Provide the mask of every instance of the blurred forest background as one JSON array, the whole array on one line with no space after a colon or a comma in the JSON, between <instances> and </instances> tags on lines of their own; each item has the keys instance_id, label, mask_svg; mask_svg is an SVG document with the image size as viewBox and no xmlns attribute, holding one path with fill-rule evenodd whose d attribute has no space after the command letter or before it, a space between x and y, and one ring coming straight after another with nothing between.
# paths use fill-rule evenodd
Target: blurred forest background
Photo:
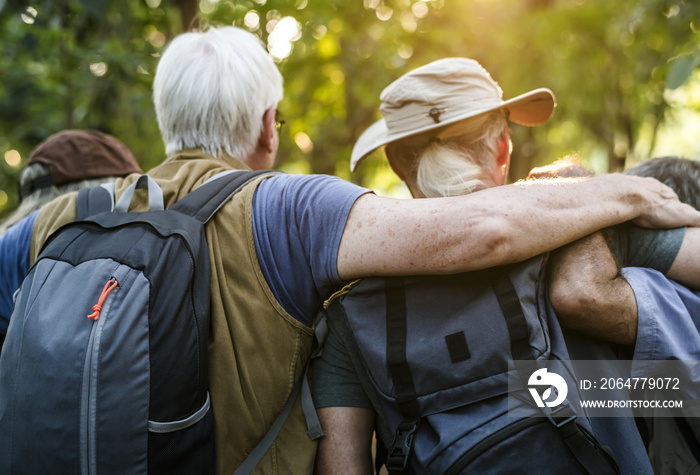
<instances>
[{"instance_id":1,"label":"blurred forest background","mask_svg":"<svg viewBox=\"0 0 700 475\"><path fill-rule=\"evenodd\" d=\"M210 24L239 26L257 34L267 46L285 78L285 98L279 107L287 122L282 130L278 166L285 171L335 174L394 196L406 195L378 152L351 177L348 166L351 147L363 130L378 118L379 94L386 85L409 70L444 56L462 56L477 59L501 85L506 99L540 86L553 89L559 104L551 122L534 129L512 125L514 151L510 180L522 179L530 168L574 152L581 154L584 165L598 173L618 170L653 156L674 154L696 159L700 157L700 0L101 0L36 0L32 2L0 0L0 216L16 206L16 178L33 148L50 135L67 128L95 128L114 135L130 147L146 171L165 157L151 101L151 87L157 60L171 38L181 32Z\"/></svg>"}]
</instances>

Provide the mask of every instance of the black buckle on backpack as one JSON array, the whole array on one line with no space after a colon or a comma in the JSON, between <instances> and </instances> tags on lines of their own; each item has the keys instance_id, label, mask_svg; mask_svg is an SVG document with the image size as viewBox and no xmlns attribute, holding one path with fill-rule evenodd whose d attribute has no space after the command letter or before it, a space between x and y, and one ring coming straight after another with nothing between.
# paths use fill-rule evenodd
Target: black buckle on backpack
<instances>
[{"instance_id":1,"label":"black buckle on backpack","mask_svg":"<svg viewBox=\"0 0 700 475\"><path fill-rule=\"evenodd\" d=\"M575 412L571 406L565 402L564 404L549 411L547 411L546 416L555 427L559 428L575 420L577 416Z\"/></svg>"},{"instance_id":2,"label":"black buckle on backpack","mask_svg":"<svg viewBox=\"0 0 700 475\"><path fill-rule=\"evenodd\" d=\"M408 429L402 427L403 423L397 428L395 437L388 451L386 463L387 470L391 473L393 471L403 471L406 467L411 450L415 434L420 424L419 420L411 425Z\"/></svg>"}]
</instances>

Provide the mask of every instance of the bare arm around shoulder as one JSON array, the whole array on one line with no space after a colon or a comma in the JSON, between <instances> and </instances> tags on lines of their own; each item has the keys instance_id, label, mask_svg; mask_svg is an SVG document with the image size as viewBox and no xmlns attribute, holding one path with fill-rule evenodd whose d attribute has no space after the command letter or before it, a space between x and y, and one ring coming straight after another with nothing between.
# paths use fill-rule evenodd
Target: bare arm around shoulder
<instances>
[{"instance_id":1,"label":"bare arm around shoulder","mask_svg":"<svg viewBox=\"0 0 700 475\"><path fill-rule=\"evenodd\" d=\"M635 344L638 321L638 313L636 299L633 289L619 271L619 266L602 233L595 233L551 253L549 272L550 288L550 300L562 326L576 330L607 341L628 345ZM687 228L681 246L666 276L691 288L700 289L700 228Z\"/></svg>"},{"instance_id":2,"label":"bare arm around shoulder","mask_svg":"<svg viewBox=\"0 0 700 475\"><path fill-rule=\"evenodd\" d=\"M611 174L587 179L534 181L492 188L460 197L411 200L396 200L370 195L361 196L352 208L340 243L337 265L339 275L343 280L374 275L407 275L454 273L485 268L523 260L543 252L549 251L602 228L630 220L647 227L674 227L700 224L700 214L690 206L679 203L670 189L653 179Z\"/></svg>"},{"instance_id":3,"label":"bare arm around shoulder","mask_svg":"<svg viewBox=\"0 0 700 475\"><path fill-rule=\"evenodd\" d=\"M619 267L602 233L597 232L553 252L549 259L550 300L553 308L562 326L611 342L626 345L635 344L637 329L637 306L633 289L619 272Z\"/></svg>"},{"instance_id":4,"label":"bare arm around shoulder","mask_svg":"<svg viewBox=\"0 0 700 475\"><path fill-rule=\"evenodd\" d=\"M373 409L354 407L327 407L318 410L319 419L325 434L319 441L314 473L318 475L369 475L373 473L371 449L374 420L374 413Z\"/></svg>"}]
</instances>

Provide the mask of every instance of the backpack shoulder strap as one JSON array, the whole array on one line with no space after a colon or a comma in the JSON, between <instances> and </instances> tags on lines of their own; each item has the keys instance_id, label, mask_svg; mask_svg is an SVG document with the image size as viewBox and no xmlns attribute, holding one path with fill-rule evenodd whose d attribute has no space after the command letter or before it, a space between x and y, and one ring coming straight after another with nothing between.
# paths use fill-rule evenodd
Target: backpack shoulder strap
<instances>
[{"instance_id":1,"label":"backpack shoulder strap","mask_svg":"<svg viewBox=\"0 0 700 475\"><path fill-rule=\"evenodd\" d=\"M251 473L262 459L275 440L288 416L297 397L301 390L301 399L303 412L307 422L307 434L311 440L316 440L324 435L314 405L308 381L308 373L311 360L319 355L327 333L327 324L324 317L319 316L316 321L315 337L317 342L316 347L307 364L302 375L293 388L282 410L267 432L236 470L233 475L246 475Z\"/></svg>"},{"instance_id":2,"label":"backpack shoulder strap","mask_svg":"<svg viewBox=\"0 0 700 475\"><path fill-rule=\"evenodd\" d=\"M266 174L279 173L271 170L256 171L238 170L232 170L216 175L173 205L169 208L197 219L204 224L230 199L244 186L259 176Z\"/></svg>"},{"instance_id":3,"label":"backpack shoulder strap","mask_svg":"<svg viewBox=\"0 0 700 475\"><path fill-rule=\"evenodd\" d=\"M541 407L543 414L554 426L558 434L567 447L569 451L588 473L594 475L611 475L619 473L619 469L614 459L600 444L595 437L577 423L577 413L566 398L563 404L555 408ZM494 282L493 289L506 321L511 343L511 351L513 360L531 360L534 365L538 364L530 351L528 344L528 330L522 307L514 283L505 273L501 278ZM516 366L519 376L524 387L527 387L527 378L523 372L523 368Z\"/></svg>"},{"instance_id":4,"label":"backpack shoulder strap","mask_svg":"<svg viewBox=\"0 0 700 475\"><path fill-rule=\"evenodd\" d=\"M558 434L574 457L590 475L616 475L621 472L614 458L598 441L594 436L576 422L577 416L575 410L566 399L563 404L555 408L546 407L542 408L543 413L554 426Z\"/></svg>"},{"instance_id":5,"label":"backpack shoulder strap","mask_svg":"<svg viewBox=\"0 0 700 475\"><path fill-rule=\"evenodd\" d=\"M390 474L404 473L412 449L413 439L421 422L421 415L414 384L411 372L407 362L406 348L407 344L407 317L405 280L401 277L386 277L385 282L386 310L386 342L387 362L389 371L394 382L396 394L395 398L402 416L402 420L396 430L392 444L388 449L386 461L386 467Z\"/></svg>"},{"instance_id":6,"label":"backpack shoulder strap","mask_svg":"<svg viewBox=\"0 0 700 475\"><path fill-rule=\"evenodd\" d=\"M76 206L76 220L83 220L91 216L99 213L112 211L114 202L113 194L108 187L99 186L91 188L84 188L78 191Z\"/></svg>"},{"instance_id":7,"label":"backpack shoulder strap","mask_svg":"<svg viewBox=\"0 0 700 475\"><path fill-rule=\"evenodd\" d=\"M513 360L533 360L534 356L530 350L529 341L529 332L527 324L519 298L513 283L506 274L494 283L492 287L502 311L508 328L511 345L511 353Z\"/></svg>"},{"instance_id":8,"label":"backpack shoulder strap","mask_svg":"<svg viewBox=\"0 0 700 475\"><path fill-rule=\"evenodd\" d=\"M268 431L246 458L233 473L235 475L246 475L251 473L262 459L267 451L274 441L287 418L298 395L302 385L302 379L299 379L293 388L291 393L288 398L283 409L274 422Z\"/></svg>"}]
</instances>

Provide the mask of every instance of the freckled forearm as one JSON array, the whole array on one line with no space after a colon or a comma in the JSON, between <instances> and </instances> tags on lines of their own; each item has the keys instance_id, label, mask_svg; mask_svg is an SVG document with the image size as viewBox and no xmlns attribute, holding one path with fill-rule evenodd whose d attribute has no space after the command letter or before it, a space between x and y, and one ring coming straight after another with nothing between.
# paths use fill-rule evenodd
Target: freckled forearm
<instances>
[{"instance_id":1,"label":"freckled forearm","mask_svg":"<svg viewBox=\"0 0 700 475\"><path fill-rule=\"evenodd\" d=\"M480 269L522 260L559 247L592 232L629 219L638 218L644 209L660 209L664 211L644 215L648 224L668 225L696 218L695 211L678 208L651 192L640 192L637 188L650 182L635 181L634 177L606 177L575 181L519 184L497 187L462 197L408 200L395 200L369 195L360 196L351 210L339 248L337 267L341 279L378 275L453 273ZM654 196L658 206L648 206L646 195Z\"/></svg>"},{"instance_id":2,"label":"freckled forearm","mask_svg":"<svg viewBox=\"0 0 700 475\"><path fill-rule=\"evenodd\" d=\"M439 200L445 206L435 207L434 200L414 200L410 203L400 200L392 200L382 203L376 203L369 199L367 203L358 202L351 212L340 246L338 272L343 279L375 275L436 274L466 270L471 266L481 268L489 266L485 263L479 267L477 255L485 259L494 259L491 251L498 240L497 234L492 234L490 239L485 236L481 239L477 238L489 225L491 217L485 214L478 219L473 216L477 214L473 209L468 218L455 217L449 198Z\"/></svg>"}]
</instances>

